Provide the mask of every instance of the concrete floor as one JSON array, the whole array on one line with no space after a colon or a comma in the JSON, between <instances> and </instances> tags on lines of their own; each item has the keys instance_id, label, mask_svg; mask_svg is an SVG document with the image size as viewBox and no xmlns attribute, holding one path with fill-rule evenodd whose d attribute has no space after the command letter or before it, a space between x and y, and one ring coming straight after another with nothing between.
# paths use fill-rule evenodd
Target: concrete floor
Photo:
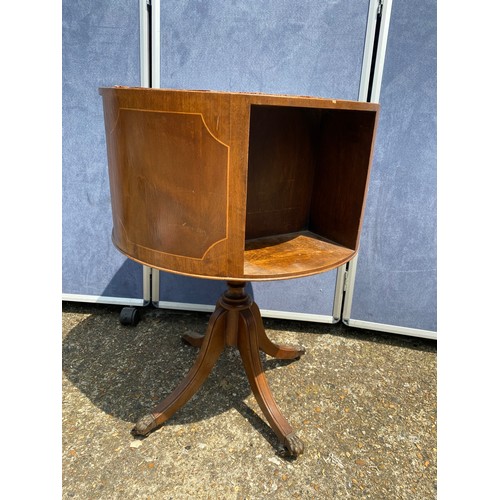
<instances>
[{"instance_id":1,"label":"concrete floor","mask_svg":"<svg viewBox=\"0 0 500 500\"><path fill-rule=\"evenodd\" d=\"M130 435L135 421L171 392L193 363L198 350L182 343L179 336L185 332L203 333L210 315L145 308L140 324L132 328L119 324L120 307L63 303L63 459L63 498L87 499L222 499L301 498L436 499L436 405L436 341L349 328L342 324L332 325L263 319L270 338L276 342L303 345L308 352L297 362L279 361L263 357L266 375L278 404L305 445L305 453L295 460L280 457L277 440L265 421L249 388L237 351L227 349L206 383L194 398L162 427L143 440Z\"/></svg>"}]
</instances>

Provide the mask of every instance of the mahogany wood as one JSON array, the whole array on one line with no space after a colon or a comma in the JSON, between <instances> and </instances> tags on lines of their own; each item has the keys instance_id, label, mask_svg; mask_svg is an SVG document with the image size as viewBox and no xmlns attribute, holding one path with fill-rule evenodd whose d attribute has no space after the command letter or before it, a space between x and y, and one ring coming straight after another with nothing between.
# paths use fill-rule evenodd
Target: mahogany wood
<instances>
[{"instance_id":1,"label":"mahogany wood","mask_svg":"<svg viewBox=\"0 0 500 500\"><path fill-rule=\"evenodd\" d=\"M379 108L378 104L296 96L114 87L100 89L103 100L113 221L112 239L116 247L133 260L158 269L187 275L228 281L228 289L220 298L204 335L184 335L183 340L201 349L196 361L185 378L171 394L135 425L134 433L145 436L161 425L188 401L207 378L225 346L238 347L252 391L271 427L289 455L296 456L303 452L303 445L277 406L263 371L259 351L280 359L297 359L306 352L302 348L274 344L266 334L258 307L244 291L245 282L294 278L327 271L352 260L358 248Z\"/></svg>"},{"instance_id":2,"label":"mahogany wood","mask_svg":"<svg viewBox=\"0 0 500 500\"><path fill-rule=\"evenodd\" d=\"M301 347L279 345L272 342L266 334L258 306L245 291L245 283L229 282L228 289L220 298L209 322L205 336L195 335L184 335L184 340L196 346L201 346L201 350L193 366L184 379L171 394L137 422L133 430L136 435L147 435L163 424L193 396L207 378L225 346L238 347L251 388L262 411L288 455L295 457L303 452L303 445L278 407L266 378L259 355L259 350L279 359L299 359L306 351Z\"/></svg>"},{"instance_id":3,"label":"mahogany wood","mask_svg":"<svg viewBox=\"0 0 500 500\"><path fill-rule=\"evenodd\" d=\"M354 257L358 247L378 112L378 104L294 96L115 87L100 89L104 107L113 220L113 243L127 256L145 265L172 272L215 279L272 280L306 276L338 267ZM298 235L280 251L275 238L282 244L290 232Z\"/></svg>"},{"instance_id":4,"label":"mahogany wood","mask_svg":"<svg viewBox=\"0 0 500 500\"><path fill-rule=\"evenodd\" d=\"M289 276L291 272L304 276L328 270L333 262L339 265L348 261L355 255L355 251L335 244L328 240L308 231L302 231L295 233L278 235L252 240L247 240L245 250L245 262L244 273L250 280L276 279Z\"/></svg>"},{"instance_id":5,"label":"mahogany wood","mask_svg":"<svg viewBox=\"0 0 500 500\"><path fill-rule=\"evenodd\" d=\"M372 152L376 117L374 113L364 111L353 113L346 110L341 110L334 113L324 113L319 139L318 158L315 178L314 193L311 204L310 230L341 245L351 249L358 249L364 204Z\"/></svg>"},{"instance_id":6,"label":"mahogany wood","mask_svg":"<svg viewBox=\"0 0 500 500\"><path fill-rule=\"evenodd\" d=\"M315 165L315 143L319 127L320 111L308 108L275 106L251 106L250 127L246 222L246 240L251 239L304 230L308 227L309 217L309 210L313 188Z\"/></svg>"}]
</instances>

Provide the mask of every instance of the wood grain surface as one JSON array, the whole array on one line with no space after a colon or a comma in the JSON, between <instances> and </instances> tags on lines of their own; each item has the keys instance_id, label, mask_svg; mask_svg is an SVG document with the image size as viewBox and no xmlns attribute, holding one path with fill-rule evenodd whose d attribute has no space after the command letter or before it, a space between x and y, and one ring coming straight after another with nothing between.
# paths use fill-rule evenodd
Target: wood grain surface
<instances>
[{"instance_id":1,"label":"wood grain surface","mask_svg":"<svg viewBox=\"0 0 500 500\"><path fill-rule=\"evenodd\" d=\"M99 89L103 99L113 220L113 241L116 247L131 259L160 270L215 279L262 280L294 278L332 269L352 259L358 249L379 107L375 104L312 97L117 87Z\"/></svg>"}]
</instances>

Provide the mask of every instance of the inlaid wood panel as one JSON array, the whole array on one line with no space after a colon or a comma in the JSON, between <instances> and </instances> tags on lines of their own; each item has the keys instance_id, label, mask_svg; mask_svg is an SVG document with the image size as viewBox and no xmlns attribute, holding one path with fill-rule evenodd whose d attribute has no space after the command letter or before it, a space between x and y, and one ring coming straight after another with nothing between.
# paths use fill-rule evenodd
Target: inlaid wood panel
<instances>
[{"instance_id":1,"label":"inlaid wood panel","mask_svg":"<svg viewBox=\"0 0 500 500\"><path fill-rule=\"evenodd\" d=\"M129 249L135 245L167 254L197 259L202 259L212 246L226 239L228 200L227 188L229 147L217 139L208 129L201 114L130 109L120 109L117 126L112 133L117 135L121 157L118 161L115 181L123 187L117 192L116 209L115 240Z\"/></svg>"}]
</instances>

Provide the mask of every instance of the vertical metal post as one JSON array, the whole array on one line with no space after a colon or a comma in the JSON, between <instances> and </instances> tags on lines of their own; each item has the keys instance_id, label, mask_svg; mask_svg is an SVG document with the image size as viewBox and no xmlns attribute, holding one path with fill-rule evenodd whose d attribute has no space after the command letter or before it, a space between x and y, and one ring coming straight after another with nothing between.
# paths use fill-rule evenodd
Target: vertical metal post
<instances>
[{"instance_id":1,"label":"vertical metal post","mask_svg":"<svg viewBox=\"0 0 500 500\"><path fill-rule=\"evenodd\" d=\"M140 38L140 64L141 86L151 88L159 88L160 82L160 0L139 0Z\"/></svg>"},{"instance_id":2,"label":"vertical metal post","mask_svg":"<svg viewBox=\"0 0 500 500\"><path fill-rule=\"evenodd\" d=\"M160 88L160 38L161 34L160 25L160 0L150 0L151 4L150 15L150 62L151 66L150 71L151 79L150 86L153 88Z\"/></svg>"},{"instance_id":3,"label":"vertical metal post","mask_svg":"<svg viewBox=\"0 0 500 500\"><path fill-rule=\"evenodd\" d=\"M392 5L392 0L370 0L362 70L358 100L362 101L379 102L388 35ZM358 255L356 255L350 262L338 269L342 269L342 273L347 272L341 317L344 323L348 324L351 312Z\"/></svg>"},{"instance_id":4,"label":"vertical metal post","mask_svg":"<svg viewBox=\"0 0 500 500\"><path fill-rule=\"evenodd\" d=\"M139 24L140 22L139 30L140 52L140 83L142 87L150 87L150 59L149 55L150 47L150 43L149 10L148 6L149 0L139 0Z\"/></svg>"},{"instance_id":5,"label":"vertical metal post","mask_svg":"<svg viewBox=\"0 0 500 500\"><path fill-rule=\"evenodd\" d=\"M159 88L160 84L160 0L139 0L140 46L140 81L142 87L152 88ZM159 299L159 271L151 268L147 266L143 266L143 293L145 302L150 302L157 303Z\"/></svg>"},{"instance_id":6,"label":"vertical metal post","mask_svg":"<svg viewBox=\"0 0 500 500\"><path fill-rule=\"evenodd\" d=\"M374 60L375 64L373 66L371 77L371 88L370 94L368 97L370 102L379 102L380 96L383 73L389 29L392 6L392 0L379 0L380 4L380 19L377 45L375 49Z\"/></svg>"}]
</instances>

